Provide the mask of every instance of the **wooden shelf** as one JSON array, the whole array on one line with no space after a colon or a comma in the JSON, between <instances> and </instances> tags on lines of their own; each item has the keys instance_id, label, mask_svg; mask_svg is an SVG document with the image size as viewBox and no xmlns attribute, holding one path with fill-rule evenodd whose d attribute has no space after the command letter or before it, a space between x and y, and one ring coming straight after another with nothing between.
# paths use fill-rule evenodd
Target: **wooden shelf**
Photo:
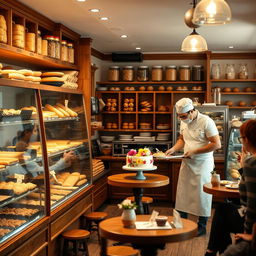
<instances>
[{"instance_id":1,"label":"wooden shelf","mask_svg":"<svg viewBox=\"0 0 256 256\"><path fill-rule=\"evenodd\" d=\"M79 90L66 89L66 88L51 86L50 85L38 84L31 82L24 81L20 80L10 79L0 78L0 86L18 87L22 88L37 89L41 90L54 91L66 93L81 94L83 94L83 91Z\"/></svg>"},{"instance_id":2,"label":"wooden shelf","mask_svg":"<svg viewBox=\"0 0 256 256\"><path fill-rule=\"evenodd\" d=\"M221 92L221 94L230 95L255 95L256 93L256 92Z\"/></svg>"},{"instance_id":3,"label":"wooden shelf","mask_svg":"<svg viewBox=\"0 0 256 256\"><path fill-rule=\"evenodd\" d=\"M159 129L109 129L99 128L101 129L97 129L95 130L102 131L106 131L121 132L172 132L172 130L166 129L167 130Z\"/></svg>"},{"instance_id":4,"label":"wooden shelf","mask_svg":"<svg viewBox=\"0 0 256 256\"><path fill-rule=\"evenodd\" d=\"M182 91L97 91L95 92L100 93L105 94L103 93L112 94L118 94L116 93L125 94L137 94L135 93L142 94L150 94L154 93L159 94L167 94L184 93L205 93L205 91L187 90L182 90L184 91L180 90Z\"/></svg>"},{"instance_id":5,"label":"wooden shelf","mask_svg":"<svg viewBox=\"0 0 256 256\"><path fill-rule=\"evenodd\" d=\"M65 62L35 53L27 51L23 49L17 48L6 44L0 43L0 51L1 61L7 61L8 64L11 61L16 64L16 63L20 65L24 66L25 62L27 65L28 63L34 66L39 68L56 69L61 69L78 70L78 66L75 65L67 62Z\"/></svg>"},{"instance_id":6,"label":"wooden shelf","mask_svg":"<svg viewBox=\"0 0 256 256\"><path fill-rule=\"evenodd\" d=\"M231 80L225 79L212 79L211 82L256 82L256 79L231 79L233 80L229 79Z\"/></svg>"},{"instance_id":7,"label":"wooden shelf","mask_svg":"<svg viewBox=\"0 0 256 256\"><path fill-rule=\"evenodd\" d=\"M256 106L231 106L228 108L233 109L248 109L255 108Z\"/></svg>"},{"instance_id":8,"label":"wooden shelf","mask_svg":"<svg viewBox=\"0 0 256 256\"><path fill-rule=\"evenodd\" d=\"M206 81L166 81L156 82L150 81L142 82L134 81L132 82L95 82L99 85L138 85L142 84L147 85L158 84L156 85L167 84L206 84ZM255 80L256 82L256 79Z\"/></svg>"}]
</instances>

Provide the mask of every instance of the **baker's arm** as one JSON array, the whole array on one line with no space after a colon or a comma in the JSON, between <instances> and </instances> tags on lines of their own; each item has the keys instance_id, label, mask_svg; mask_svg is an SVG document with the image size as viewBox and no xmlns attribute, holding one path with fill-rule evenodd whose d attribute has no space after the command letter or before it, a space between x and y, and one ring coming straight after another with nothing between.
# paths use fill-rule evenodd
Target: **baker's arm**
<instances>
[{"instance_id":1,"label":"baker's arm","mask_svg":"<svg viewBox=\"0 0 256 256\"><path fill-rule=\"evenodd\" d=\"M174 146L165 152L167 155L171 155L177 151L178 151L184 148L184 144L185 144L183 137L183 135L180 135L177 141Z\"/></svg>"}]
</instances>

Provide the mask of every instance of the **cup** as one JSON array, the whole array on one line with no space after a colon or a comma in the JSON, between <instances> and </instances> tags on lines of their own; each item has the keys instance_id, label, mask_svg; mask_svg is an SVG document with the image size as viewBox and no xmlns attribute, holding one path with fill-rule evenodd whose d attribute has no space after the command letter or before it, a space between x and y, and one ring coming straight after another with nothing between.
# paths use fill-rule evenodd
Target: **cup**
<instances>
[{"instance_id":1,"label":"cup","mask_svg":"<svg viewBox=\"0 0 256 256\"><path fill-rule=\"evenodd\" d=\"M161 226L161 227L166 225L166 223L168 219L168 217L166 216L157 216L155 220L157 224L157 226Z\"/></svg>"}]
</instances>

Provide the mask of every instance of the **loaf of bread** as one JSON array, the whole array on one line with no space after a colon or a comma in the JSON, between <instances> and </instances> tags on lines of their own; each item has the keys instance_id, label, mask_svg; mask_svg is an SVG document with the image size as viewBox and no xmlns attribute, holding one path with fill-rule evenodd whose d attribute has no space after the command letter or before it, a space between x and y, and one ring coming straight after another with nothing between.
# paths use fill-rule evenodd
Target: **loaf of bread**
<instances>
[{"instance_id":1,"label":"loaf of bread","mask_svg":"<svg viewBox=\"0 0 256 256\"><path fill-rule=\"evenodd\" d=\"M42 77L41 81L44 82L64 82L63 78L59 77Z\"/></svg>"},{"instance_id":2,"label":"loaf of bread","mask_svg":"<svg viewBox=\"0 0 256 256\"><path fill-rule=\"evenodd\" d=\"M56 105L54 107L58 110L63 113L65 117L70 117L70 115L67 111Z\"/></svg>"},{"instance_id":3,"label":"loaf of bread","mask_svg":"<svg viewBox=\"0 0 256 256\"><path fill-rule=\"evenodd\" d=\"M44 77L61 77L65 75L63 72L43 72L41 76Z\"/></svg>"},{"instance_id":4,"label":"loaf of bread","mask_svg":"<svg viewBox=\"0 0 256 256\"><path fill-rule=\"evenodd\" d=\"M45 107L46 109L55 113L55 115L56 113L58 117L65 117L64 114L57 109L51 105L50 104L46 104Z\"/></svg>"},{"instance_id":5,"label":"loaf of bread","mask_svg":"<svg viewBox=\"0 0 256 256\"><path fill-rule=\"evenodd\" d=\"M69 176L68 176L66 180L62 183L62 186L66 187L67 186L71 186L71 187L75 185L79 180L79 176L81 175L77 176L79 175L71 175Z\"/></svg>"},{"instance_id":6,"label":"loaf of bread","mask_svg":"<svg viewBox=\"0 0 256 256\"><path fill-rule=\"evenodd\" d=\"M87 181L87 179L81 179L83 180L79 180L76 185L79 186L80 186L86 183Z\"/></svg>"},{"instance_id":7,"label":"loaf of bread","mask_svg":"<svg viewBox=\"0 0 256 256\"><path fill-rule=\"evenodd\" d=\"M65 110L67 112L68 112L71 117L75 117L79 115L78 114L69 108L64 106L63 104L59 103L56 104L56 105L61 108Z\"/></svg>"}]
</instances>

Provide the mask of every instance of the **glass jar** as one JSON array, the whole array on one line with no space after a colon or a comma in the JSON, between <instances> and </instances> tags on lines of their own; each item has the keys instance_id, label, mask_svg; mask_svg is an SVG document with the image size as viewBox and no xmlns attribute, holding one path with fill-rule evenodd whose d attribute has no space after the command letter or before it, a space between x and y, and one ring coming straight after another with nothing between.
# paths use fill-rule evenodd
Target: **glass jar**
<instances>
[{"instance_id":1,"label":"glass jar","mask_svg":"<svg viewBox=\"0 0 256 256\"><path fill-rule=\"evenodd\" d=\"M226 66L225 75L226 79L230 80L231 79L235 79L235 69L234 64L226 64Z\"/></svg>"},{"instance_id":2,"label":"glass jar","mask_svg":"<svg viewBox=\"0 0 256 256\"><path fill-rule=\"evenodd\" d=\"M139 66L137 70L137 81L148 81L149 79L149 67L147 66Z\"/></svg>"},{"instance_id":3,"label":"glass jar","mask_svg":"<svg viewBox=\"0 0 256 256\"><path fill-rule=\"evenodd\" d=\"M122 76L122 80L125 81L133 81L134 79L134 70L133 66L124 66L123 69Z\"/></svg>"},{"instance_id":4,"label":"glass jar","mask_svg":"<svg viewBox=\"0 0 256 256\"><path fill-rule=\"evenodd\" d=\"M74 63L74 50L73 43L69 43L67 44L68 52L68 62L73 63Z\"/></svg>"},{"instance_id":5,"label":"glass jar","mask_svg":"<svg viewBox=\"0 0 256 256\"><path fill-rule=\"evenodd\" d=\"M248 71L247 64L240 64L239 69L238 78L241 79L248 79Z\"/></svg>"},{"instance_id":6,"label":"glass jar","mask_svg":"<svg viewBox=\"0 0 256 256\"><path fill-rule=\"evenodd\" d=\"M38 54L42 54L42 42L41 31L38 30L37 33L37 52Z\"/></svg>"},{"instance_id":7,"label":"glass jar","mask_svg":"<svg viewBox=\"0 0 256 256\"><path fill-rule=\"evenodd\" d=\"M191 75L190 66L188 65L181 65L179 68L179 80L182 81L190 81L191 77Z\"/></svg>"},{"instance_id":8,"label":"glass jar","mask_svg":"<svg viewBox=\"0 0 256 256\"><path fill-rule=\"evenodd\" d=\"M118 66L110 66L109 69L108 76L108 80L111 81L119 81L120 77L120 67Z\"/></svg>"},{"instance_id":9,"label":"glass jar","mask_svg":"<svg viewBox=\"0 0 256 256\"><path fill-rule=\"evenodd\" d=\"M7 43L7 29L6 20L4 16L2 15L0 15L0 42L3 43Z\"/></svg>"},{"instance_id":10,"label":"glass jar","mask_svg":"<svg viewBox=\"0 0 256 256\"><path fill-rule=\"evenodd\" d=\"M55 43L55 58L60 59L60 50L61 52L59 37L55 36L57 37L54 37Z\"/></svg>"},{"instance_id":11,"label":"glass jar","mask_svg":"<svg viewBox=\"0 0 256 256\"><path fill-rule=\"evenodd\" d=\"M55 41L53 36L47 36L48 46L48 56L54 58L55 58Z\"/></svg>"},{"instance_id":12,"label":"glass jar","mask_svg":"<svg viewBox=\"0 0 256 256\"><path fill-rule=\"evenodd\" d=\"M177 66L173 65L170 65L166 67L166 74L165 72L166 78L165 77L166 81L176 81L177 79Z\"/></svg>"},{"instance_id":13,"label":"glass jar","mask_svg":"<svg viewBox=\"0 0 256 256\"><path fill-rule=\"evenodd\" d=\"M35 52L35 33L26 32L25 37L26 41L25 42L25 50L33 52Z\"/></svg>"},{"instance_id":14,"label":"glass jar","mask_svg":"<svg viewBox=\"0 0 256 256\"><path fill-rule=\"evenodd\" d=\"M214 88L213 91L213 101L216 105L220 105L221 103L221 89L219 88Z\"/></svg>"},{"instance_id":15,"label":"glass jar","mask_svg":"<svg viewBox=\"0 0 256 256\"><path fill-rule=\"evenodd\" d=\"M220 79L221 77L221 69L220 64L212 64L211 71L211 78L214 79Z\"/></svg>"},{"instance_id":16,"label":"glass jar","mask_svg":"<svg viewBox=\"0 0 256 256\"><path fill-rule=\"evenodd\" d=\"M47 56L48 56L48 40L46 35L42 40L42 55Z\"/></svg>"},{"instance_id":17,"label":"glass jar","mask_svg":"<svg viewBox=\"0 0 256 256\"><path fill-rule=\"evenodd\" d=\"M193 65L192 68L192 81L203 81L204 79L204 69L202 65Z\"/></svg>"},{"instance_id":18,"label":"glass jar","mask_svg":"<svg viewBox=\"0 0 256 256\"><path fill-rule=\"evenodd\" d=\"M163 79L163 67L161 66L153 66L151 72L151 77L152 81L162 81Z\"/></svg>"},{"instance_id":19,"label":"glass jar","mask_svg":"<svg viewBox=\"0 0 256 256\"><path fill-rule=\"evenodd\" d=\"M68 54L67 41L63 40L61 42L61 60L64 61L68 61Z\"/></svg>"}]
</instances>

